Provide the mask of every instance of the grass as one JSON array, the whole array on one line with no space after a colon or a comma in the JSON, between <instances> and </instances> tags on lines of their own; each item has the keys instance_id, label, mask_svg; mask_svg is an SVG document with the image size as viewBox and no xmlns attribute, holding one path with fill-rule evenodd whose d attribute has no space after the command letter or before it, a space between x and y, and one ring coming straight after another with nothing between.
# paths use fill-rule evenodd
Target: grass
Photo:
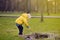
<instances>
[{"instance_id":1,"label":"grass","mask_svg":"<svg viewBox=\"0 0 60 40\"><path fill-rule=\"evenodd\" d=\"M4 16L8 15L8 16L12 15L10 16L21 16L19 15L23 12L0 12L0 15ZM60 13L56 13L55 15L55 13L51 13L48 15L48 13L43 13L44 16L56 16L60 16ZM31 15L34 16L41 16L41 13L37 12L39 13L35 12L31 12Z\"/></svg>"},{"instance_id":2,"label":"grass","mask_svg":"<svg viewBox=\"0 0 60 40\"><path fill-rule=\"evenodd\" d=\"M16 30L15 23L14 22L15 18L3 18L3 16L0 20L0 40L23 40L23 39L18 37L17 32L17 28Z\"/></svg>"},{"instance_id":3,"label":"grass","mask_svg":"<svg viewBox=\"0 0 60 40\"><path fill-rule=\"evenodd\" d=\"M43 32L53 32L51 33L55 32L56 34L60 34L60 19L58 19L52 18L54 19L50 18L51 19L44 18L44 22L42 22L41 23L40 18L31 18L29 22L29 23L31 27L31 29L33 33L36 32L40 32L38 33ZM23 38L19 37L18 36L18 30L16 26L15 27L15 22L16 18L4 17L0 17L0 40L25 40ZM29 31L24 25L24 34L28 34L32 32L31 31Z\"/></svg>"}]
</instances>

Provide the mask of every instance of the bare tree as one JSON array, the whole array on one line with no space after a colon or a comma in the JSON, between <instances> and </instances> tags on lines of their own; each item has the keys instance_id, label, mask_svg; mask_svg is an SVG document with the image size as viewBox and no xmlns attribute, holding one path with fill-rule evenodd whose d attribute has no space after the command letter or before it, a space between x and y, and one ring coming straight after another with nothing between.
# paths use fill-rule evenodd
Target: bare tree
<instances>
[{"instance_id":1,"label":"bare tree","mask_svg":"<svg viewBox=\"0 0 60 40\"><path fill-rule=\"evenodd\" d=\"M28 6L27 10L30 11L31 7L31 0L27 0L27 8Z\"/></svg>"},{"instance_id":2,"label":"bare tree","mask_svg":"<svg viewBox=\"0 0 60 40\"><path fill-rule=\"evenodd\" d=\"M49 6L48 2L47 0L47 12L49 16L49 7L48 4Z\"/></svg>"},{"instance_id":3,"label":"bare tree","mask_svg":"<svg viewBox=\"0 0 60 40\"><path fill-rule=\"evenodd\" d=\"M43 22L43 18L44 8L44 0L41 0L41 1L40 5L41 3L40 7L41 17L41 22Z\"/></svg>"},{"instance_id":4,"label":"bare tree","mask_svg":"<svg viewBox=\"0 0 60 40\"><path fill-rule=\"evenodd\" d=\"M11 2L11 11L14 10L14 5L15 1L14 0L10 0Z\"/></svg>"},{"instance_id":5,"label":"bare tree","mask_svg":"<svg viewBox=\"0 0 60 40\"><path fill-rule=\"evenodd\" d=\"M55 15L56 13L56 0L55 1Z\"/></svg>"},{"instance_id":6,"label":"bare tree","mask_svg":"<svg viewBox=\"0 0 60 40\"><path fill-rule=\"evenodd\" d=\"M8 0L6 0L6 4L5 9L6 11L8 7Z\"/></svg>"}]
</instances>

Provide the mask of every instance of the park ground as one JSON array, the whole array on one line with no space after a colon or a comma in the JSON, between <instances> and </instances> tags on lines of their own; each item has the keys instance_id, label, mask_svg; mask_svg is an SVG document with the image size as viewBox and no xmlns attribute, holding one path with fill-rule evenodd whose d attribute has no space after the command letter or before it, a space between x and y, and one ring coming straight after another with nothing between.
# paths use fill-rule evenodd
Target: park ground
<instances>
[{"instance_id":1,"label":"park ground","mask_svg":"<svg viewBox=\"0 0 60 40\"><path fill-rule=\"evenodd\" d=\"M60 18L44 18L44 21L42 22L41 23L40 18L31 18L29 21L30 26L32 31L29 31L23 24L24 28L24 34L34 33L35 32L42 33L47 32L48 33L52 33L59 34L60 36ZM15 24L15 21L17 17L0 17L0 40L24 40L24 39L18 36L18 30ZM6 14L8 13L2 14L2 11L0 15L6 15L19 16L19 14L14 13L16 14ZM58 14L51 14L48 16L60 16L59 12ZM34 16L38 15L36 16L41 15L36 13L37 14L33 14L35 13L31 14ZM47 14L44 15L47 16Z\"/></svg>"}]
</instances>

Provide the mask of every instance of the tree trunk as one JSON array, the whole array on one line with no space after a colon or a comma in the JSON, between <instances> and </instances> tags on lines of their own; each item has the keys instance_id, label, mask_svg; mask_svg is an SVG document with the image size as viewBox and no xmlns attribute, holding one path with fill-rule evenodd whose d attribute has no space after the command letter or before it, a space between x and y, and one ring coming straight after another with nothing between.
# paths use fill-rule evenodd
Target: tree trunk
<instances>
[{"instance_id":1,"label":"tree trunk","mask_svg":"<svg viewBox=\"0 0 60 40\"><path fill-rule=\"evenodd\" d=\"M5 9L7 12L8 4L8 0L6 0L6 4Z\"/></svg>"}]
</instances>

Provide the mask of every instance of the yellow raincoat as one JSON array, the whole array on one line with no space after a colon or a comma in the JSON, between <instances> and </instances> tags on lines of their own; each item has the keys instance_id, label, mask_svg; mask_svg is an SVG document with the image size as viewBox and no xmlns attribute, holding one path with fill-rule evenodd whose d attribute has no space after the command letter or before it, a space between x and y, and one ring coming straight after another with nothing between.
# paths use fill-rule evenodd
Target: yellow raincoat
<instances>
[{"instance_id":1,"label":"yellow raincoat","mask_svg":"<svg viewBox=\"0 0 60 40\"><path fill-rule=\"evenodd\" d=\"M26 24L24 25L29 26L28 21L28 14L27 13L23 13L20 17L16 19L16 23L19 24Z\"/></svg>"}]
</instances>

